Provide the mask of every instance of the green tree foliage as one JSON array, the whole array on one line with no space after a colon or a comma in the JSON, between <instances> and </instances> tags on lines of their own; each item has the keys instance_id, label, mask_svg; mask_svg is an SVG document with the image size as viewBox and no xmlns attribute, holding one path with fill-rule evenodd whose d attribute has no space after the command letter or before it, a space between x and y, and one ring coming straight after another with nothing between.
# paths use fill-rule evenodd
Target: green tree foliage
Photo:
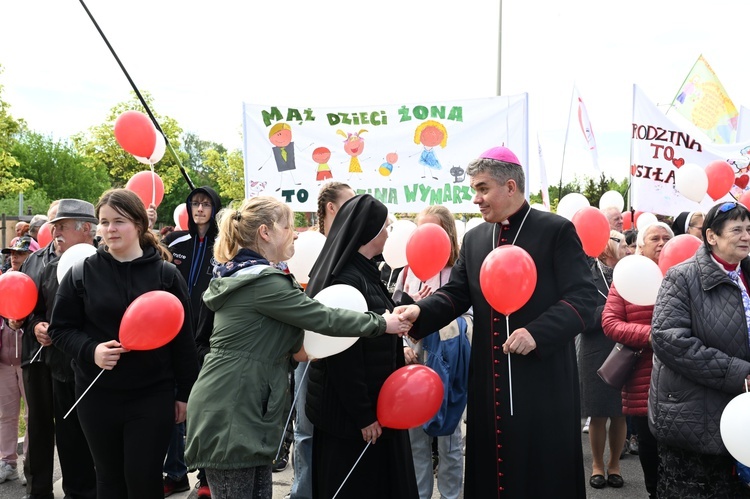
<instances>
[{"instance_id":1,"label":"green tree foliage","mask_svg":"<svg viewBox=\"0 0 750 499\"><path fill-rule=\"evenodd\" d=\"M32 215L39 214L46 214L51 200L43 190L39 189L28 189L23 192L23 206L20 207L23 214L28 215L30 211ZM19 196L15 194L0 199L0 212L10 216L15 216L19 214Z\"/></svg>"},{"instance_id":2,"label":"green tree foliage","mask_svg":"<svg viewBox=\"0 0 750 499\"><path fill-rule=\"evenodd\" d=\"M606 192L612 190L618 191L625 200L629 184L628 177L619 182L611 177L607 178L603 173L598 179L587 177L583 179L583 187L580 179L576 178L570 182L563 184L561 192L559 185L550 186L549 190L551 205L551 211L556 212L559 200L566 195L572 193L581 193L588 199L591 206L598 207L601 196ZM530 203L542 203L542 199L541 192L530 194Z\"/></svg>"},{"instance_id":3,"label":"green tree foliage","mask_svg":"<svg viewBox=\"0 0 750 499\"><path fill-rule=\"evenodd\" d=\"M123 150L117 142L114 133L114 125L118 117L124 112L130 110L146 112L133 92L131 100L119 103L110 109L104 123L91 127L87 132L79 134L73 137L73 141L79 153L88 157L94 162L96 167L103 166L108 173L110 181L113 187L124 187L127 182L134 174L148 169L148 166L137 161L134 156ZM155 166L155 171L161 178L165 187L165 192L170 192L175 185L184 181L176 162L168 150L163 159ZM154 113L157 120L170 143L180 158L183 163L187 158L185 152L179 150L181 129L175 119ZM150 109L154 109L153 100L147 92L142 93Z\"/></svg>"},{"instance_id":4,"label":"green tree foliage","mask_svg":"<svg viewBox=\"0 0 750 499\"><path fill-rule=\"evenodd\" d=\"M12 195L16 195L20 192L29 189L33 186L33 181L29 179L16 175L16 168L20 165L17 159L12 153L12 148L16 141L16 136L23 126L23 122L13 118L9 111L10 106L2 98L3 85L0 85L0 192L3 196ZM4 71L0 65L0 74Z\"/></svg>"},{"instance_id":5,"label":"green tree foliage","mask_svg":"<svg viewBox=\"0 0 750 499\"><path fill-rule=\"evenodd\" d=\"M47 199L78 198L94 203L104 191L110 187L107 171L101 164L79 154L70 142L51 138L28 130L23 130L12 150L13 154L19 161L18 174L34 181L36 186L45 193Z\"/></svg>"},{"instance_id":6,"label":"green tree foliage","mask_svg":"<svg viewBox=\"0 0 750 499\"><path fill-rule=\"evenodd\" d=\"M242 152L238 149L227 153L226 149L221 150L214 148L203 150L203 163L204 167L211 171L218 191L223 201L239 201L244 199L244 164Z\"/></svg>"}]
</instances>

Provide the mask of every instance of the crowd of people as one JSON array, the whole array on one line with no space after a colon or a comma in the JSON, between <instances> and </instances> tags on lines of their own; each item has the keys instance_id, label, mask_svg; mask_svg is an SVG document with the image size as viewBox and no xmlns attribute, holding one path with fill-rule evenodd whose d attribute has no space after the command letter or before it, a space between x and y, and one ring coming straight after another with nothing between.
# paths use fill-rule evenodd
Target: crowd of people
<instances>
[{"instance_id":1,"label":"crowd of people","mask_svg":"<svg viewBox=\"0 0 750 499\"><path fill-rule=\"evenodd\" d=\"M438 459L437 488L442 498L586 498L587 488L620 488L639 477L623 476L619 461L625 452L638 453L649 498L750 498L746 468L728 453L718 427L723 408L750 383L750 210L737 202L719 203L706 213L686 212L637 230L624 231L620 209L603 209L611 230L607 246L597 258L587 257L572 222L554 214L532 209L524 197L525 174L518 158L506 147L494 147L467 164L475 199L484 222L458 239L452 214L443 206L428 207L416 216L416 224L435 223L449 235L451 252L444 270L423 282L407 267L400 270L393 293L381 278L380 258L392 224L385 204L338 181L324 184L318 198L318 229L327 239L304 287L286 268L298 236L291 208L274 197L258 196L224 209L217 192L205 185L187 196L188 229L155 231L156 210L125 189L110 189L94 204L74 198L53 202L46 214L16 225L16 236L4 250L4 272L25 272L39 291L34 312L21 320L0 320L0 482L22 480L29 499L53 499L53 458L56 444L66 498L161 498L189 489L188 471L198 470L197 497L221 499L272 498L272 472L286 465L287 456L279 451L289 413L293 413L293 499L364 498L431 498L434 492L433 462ZM378 421L377 398L386 379L402 366L433 361L441 341L456 336L472 343L463 365L457 351L440 359L463 384L455 394L451 423L404 429L386 428ZM506 317L491 306L479 285L483 261L496 248L509 245L525 249L537 268L537 282L528 301ZM657 262L667 242L685 233L703 242L694 257L668 270L654 305L635 305L622 296L612 279L621 259L635 253ZM119 326L127 308L137 298L150 291L166 291L179 301L185 316L175 337L159 348L131 351L120 342ZM608 385L596 373L617 343L640 351L636 366L622 387ZM304 331L358 338L350 348L321 359L310 359L303 345ZM364 296L367 312L331 308L313 299L324 289L339 284L351 286ZM76 244L93 244L92 255L77 263L58 282L57 269L61 256ZM23 474L16 449L22 398L26 401ZM585 471L580 432L586 416L593 466ZM44 222L51 224L52 242L39 248L36 235Z\"/></svg>"}]
</instances>

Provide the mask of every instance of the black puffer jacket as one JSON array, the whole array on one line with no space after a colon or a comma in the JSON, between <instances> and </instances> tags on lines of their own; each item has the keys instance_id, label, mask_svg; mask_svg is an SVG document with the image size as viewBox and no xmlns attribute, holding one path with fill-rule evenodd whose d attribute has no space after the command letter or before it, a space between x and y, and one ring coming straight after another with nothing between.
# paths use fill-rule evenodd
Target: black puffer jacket
<instances>
[{"instance_id":1,"label":"black puffer jacket","mask_svg":"<svg viewBox=\"0 0 750 499\"><path fill-rule=\"evenodd\" d=\"M750 374L750 348L748 344L748 332L740 290L711 257L703 245L692 259L675 267L668 272L661 286L654 309L652 325L652 341L655 355L649 397L649 421L651 429L659 442L705 454L716 455L727 454L719 429L722 412L730 400L743 391L745 378ZM750 276L750 258L746 258L740 263L745 276Z\"/></svg>"},{"instance_id":2,"label":"black puffer jacket","mask_svg":"<svg viewBox=\"0 0 750 499\"><path fill-rule=\"evenodd\" d=\"M361 338L344 352L310 363L306 412L309 419L316 427L344 438L362 438L361 430L377 420L377 400L381 387L390 374L405 365L402 339L396 335L384 335L374 338ZM356 252L349 264L335 279L333 284L348 284L361 291L367 302L368 310L381 314L386 310L393 311L394 304L379 276L379 271L373 262ZM382 438L388 438L393 430L384 428Z\"/></svg>"}]
</instances>

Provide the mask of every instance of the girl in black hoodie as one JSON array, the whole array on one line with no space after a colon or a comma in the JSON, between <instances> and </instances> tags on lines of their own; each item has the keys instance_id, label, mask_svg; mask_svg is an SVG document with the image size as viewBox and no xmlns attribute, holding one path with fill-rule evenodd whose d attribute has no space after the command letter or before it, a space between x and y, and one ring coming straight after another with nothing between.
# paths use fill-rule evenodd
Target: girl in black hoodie
<instances>
[{"instance_id":1,"label":"girl in black hoodie","mask_svg":"<svg viewBox=\"0 0 750 499\"><path fill-rule=\"evenodd\" d=\"M95 383L76 408L96 466L98 498L163 498L162 464L174 423L184 421L187 398L198 371L187 288L184 280L168 260L170 256L149 230L146 210L137 196L124 188L104 192L96 207L104 242L96 253L85 259L79 283L71 270L60 284L52 316L49 333L55 345L73 357L77 396L81 395L103 369L108 370ZM166 290L179 298L185 310L185 319L178 335L164 347L146 351L126 351L118 342L118 332L123 314L132 301L142 294L154 290Z\"/></svg>"}]
</instances>

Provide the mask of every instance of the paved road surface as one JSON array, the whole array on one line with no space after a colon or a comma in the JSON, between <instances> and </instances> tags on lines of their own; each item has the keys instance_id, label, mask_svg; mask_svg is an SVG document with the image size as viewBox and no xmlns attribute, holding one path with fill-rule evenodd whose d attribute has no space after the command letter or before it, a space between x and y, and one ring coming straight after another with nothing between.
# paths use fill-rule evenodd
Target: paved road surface
<instances>
[{"instance_id":1,"label":"paved road surface","mask_svg":"<svg viewBox=\"0 0 750 499\"><path fill-rule=\"evenodd\" d=\"M642 473L637 456L628 455L621 461L621 470L626 485L621 489L608 488L597 490L587 486L587 499L623 499L648 498L643 483ZM274 473L274 486L273 499L283 499L290 489L293 476L291 463L284 472ZM25 488L17 481L0 484L0 499L21 499L25 493ZM586 480L591 472L591 452L587 434L582 434ZM63 499L63 494L60 468L56 457L55 468L55 499ZM170 495L172 499L193 499L197 498L195 488L187 492ZM191 486L196 484L195 473L189 475ZM436 485L432 499L441 499ZM550 452L556 452L552 448Z\"/></svg>"}]
</instances>

